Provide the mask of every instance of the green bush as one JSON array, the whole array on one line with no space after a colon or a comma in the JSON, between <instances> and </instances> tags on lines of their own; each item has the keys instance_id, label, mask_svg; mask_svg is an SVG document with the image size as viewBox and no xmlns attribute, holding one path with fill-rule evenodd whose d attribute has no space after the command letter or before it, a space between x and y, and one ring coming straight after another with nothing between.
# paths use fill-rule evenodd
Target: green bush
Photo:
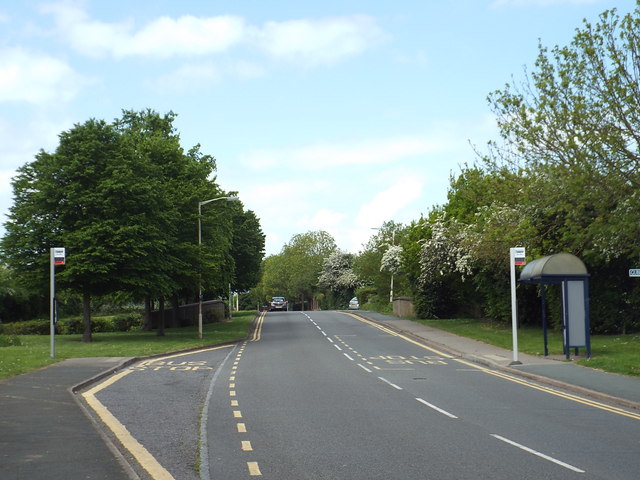
<instances>
[{"instance_id":1,"label":"green bush","mask_svg":"<svg viewBox=\"0 0 640 480\"><path fill-rule=\"evenodd\" d=\"M56 331L61 334L83 334L84 330L84 322L82 317L71 317L59 321L56 326ZM112 332L116 331L113 321L113 317L92 317L91 321L92 325L92 332L97 333Z\"/></svg>"},{"instance_id":2,"label":"green bush","mask_svg":"<svg viewBox=\"0 0 640 480\"><path fill-rule=\"evenodd\" d=\"M141 313L128 313L114 316L112 320L114 331L122 332L135 331L141 329L143 324L142 317Z\"/></svg>"},{"instance_id":3,"label":"green bush","mask_svg":"<svg viewBox=\"0 0 640 480\"><path fill-rule=\"evenodd\" d=\"M115 332L126 332L140 329L142 325L142 318L140 313L128 313L111 316L92 317L92 333ZM46 319L34 320L10 323L5 323L0 325L0 334L9 335L46 335L50 334L50 322ZM77 316L67 318L60 320L56 323L56 334L70 335L75 334L83 334L84 330L83 317Z\"/></svg>"},{"instance_id":4,"label":"green bush","mask_svg":"<svg viewBox=\"0 0 640 480\"><path fill-rule=\"evenodd\" d=\"M0 327L0 334L9 335L45 335L50 334L50 321L46 319L35 319L37 320L21 321L22 322L3 323Z\"/></svg>"},{"instance_id":5,"label":"green bush","mask_svg":"<svg viewBox=\"0 0 640 480\"><path fill-rule=\"evenodd\" d=\"M22 344L19 337L15 335L0 335L0 347L21 346Z\"/></svg>"},{"instance_id":6,"label":"green bush","mask_svg":"<svg viewBox=\"0 0 640 480\"><path fill-rule=\"evenodd\" d=\"M73 317L58 321L56 325L56 332L60 334L81 334L84 332L84 328L83 321L82 317Z\"/></svg>"}]
</instances>

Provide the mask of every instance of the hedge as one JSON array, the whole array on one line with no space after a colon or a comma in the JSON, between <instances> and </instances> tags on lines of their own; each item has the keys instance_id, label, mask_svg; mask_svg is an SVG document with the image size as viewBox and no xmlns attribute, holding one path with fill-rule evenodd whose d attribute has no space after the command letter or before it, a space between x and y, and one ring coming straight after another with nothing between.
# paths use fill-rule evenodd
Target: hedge
<instances>
[{"instance_id":1,"label":"hedge","mask_svg":"<svg viewBox=\"0 0 640 480\"><path fill-rule=\"evenodd\" d=\"M118 315L92 318L92 333L111 332L125 332L140 329L142 325L142 316L138 313L129 313ZM50 321L46 318L26 321L0 324L0 334L5 336L16 335L46 335L50 334ZM73 317L58 321L56 325L56 334L82 334L84 331L84 325L82 317Z\"/></svg>"}]
</instances>

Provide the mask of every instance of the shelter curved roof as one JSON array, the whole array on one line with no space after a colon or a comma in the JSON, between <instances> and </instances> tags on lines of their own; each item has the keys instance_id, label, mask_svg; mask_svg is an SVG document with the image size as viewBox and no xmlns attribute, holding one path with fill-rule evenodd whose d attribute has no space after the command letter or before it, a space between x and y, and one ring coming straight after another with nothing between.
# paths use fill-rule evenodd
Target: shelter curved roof
<instances>
[{"instance_id":1,"label":"shelter curved roof","mask_svg":"<svg viewBox=\"0 0 640 480\"><path fill-rule=\"evenodd\" d=\"M531 282L540 281L547 277L564 277L589 276L586 267L582 261L574 255L567 253L558 253L531 261L525 266L520 275L520 281Z\"/></svg>"}]
</instances>

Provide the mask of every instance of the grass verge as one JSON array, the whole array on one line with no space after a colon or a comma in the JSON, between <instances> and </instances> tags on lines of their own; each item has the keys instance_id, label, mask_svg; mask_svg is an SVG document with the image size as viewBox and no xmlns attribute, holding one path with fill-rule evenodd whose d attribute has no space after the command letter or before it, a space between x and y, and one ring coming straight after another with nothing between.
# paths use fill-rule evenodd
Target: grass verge
<instances>
[{"instance_id":1,"label":"grass verge","mask_svg":"<svg viewBox=\"0 0 640 480\"><path fill-rule=\"evenodd\" d=\"M614 373L632 376L640 376L640 335L635 333L630 335L614 335L610 336L596 335L591 335L591 359L580 359L575 362L581 365ZM452 320L415 320L419 323L510 350L512 349L512 333L511 326L487 321L472 319L454 319ZM520 327L518 331L518 348L519 352L535 355L544 355L544 350L543 332L541 328L529 327ZM563 340L560 332L548 332L548 346L550 355L563 355ZM584 356L585 350L580 348L580 354Z\"/></svg>"},{"instance_id":2,"label":"grass verge","mask_svg":"<svg viewBox=\"0 0 640 480\"><path fill-rule=\"evenodd\" d=\"M165 329L165 336L160 337L154 332L93 333L93 343L81 343L81 335L56 335L55 340L55 358L51 359L50 335L19 335L17 345L0 347L0 379L22 374L68 358L91 357L131 357L144 356L201 347L239 340L247 337L256 311L234 312L233 321L207 324L203 325L203 339L198 339L197 327L189 327L173 329L169 328Z\"/></svg>"}]
</instances>

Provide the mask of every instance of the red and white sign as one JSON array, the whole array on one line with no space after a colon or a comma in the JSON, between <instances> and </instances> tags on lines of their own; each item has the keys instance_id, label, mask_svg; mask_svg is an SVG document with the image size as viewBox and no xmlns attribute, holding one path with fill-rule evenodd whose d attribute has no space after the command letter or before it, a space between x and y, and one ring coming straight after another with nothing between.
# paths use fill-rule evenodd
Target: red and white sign
<instances>
[{"instance_id":1,"label":"red and white sign","mask_svg":"<svg viewBox=\"0 0 640 480\"><path fill-rule=\"evenodd\" d=\"M54 265L65 265L65 255L66 253L65 248L53 248L53 251Z\"/></svg>"},{"instance_id":2,"label":"red and white sign","mask_svg":"<svg viewBox=\"0 0 640 480\"><path fill-rule=\"evenodd\" d=\"M512 250L514 250L514 265L519 266L521 266L526 265L526 261L525 248L523 247L516 247Z\"/></svg>"}]
</instances>

